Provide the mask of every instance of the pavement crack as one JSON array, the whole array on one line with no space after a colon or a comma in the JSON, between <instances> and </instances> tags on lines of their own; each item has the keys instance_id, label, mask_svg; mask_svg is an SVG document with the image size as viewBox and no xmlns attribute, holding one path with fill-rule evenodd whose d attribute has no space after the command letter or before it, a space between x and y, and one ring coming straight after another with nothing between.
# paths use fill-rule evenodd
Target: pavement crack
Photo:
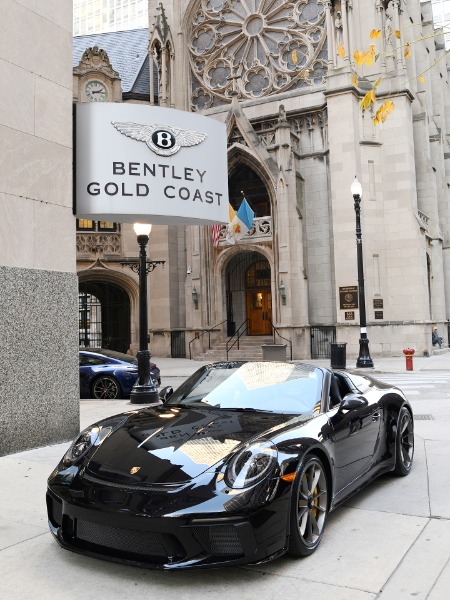
<instances>
[{"instance_id":1,"label":"pavement crack","mask_svg":"<svg viewBox=\"0 0 450 600\"><path fill-rule=\"evenodd\" d=\"M13 548L31 540L47 535L51 532L47 531L32 536L25 539L4 547L0 549L0 553L1 552L8 549Z\"/></svg>"}]
</instances>

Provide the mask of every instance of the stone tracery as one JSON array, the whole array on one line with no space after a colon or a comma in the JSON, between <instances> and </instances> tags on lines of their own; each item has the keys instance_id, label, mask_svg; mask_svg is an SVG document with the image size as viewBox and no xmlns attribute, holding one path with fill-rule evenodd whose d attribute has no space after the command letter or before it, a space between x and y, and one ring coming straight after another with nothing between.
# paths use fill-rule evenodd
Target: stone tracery
<instances>
[{"instance_id":1,"label":"stone tracery","mask_svg":"<svg viewBox=\"0 0 450 600\"><path fill-rule=\"evenodd\" d=\"M194 109L202 109L229 102L233 93L244 99L258 98L272 95L289 89L305 87L323 83L327 67L325 12L325 0L296 0L289 2L282 0L201 0L199 8L193 19L190 37L190 59L193 78L192 104Z\"/></svg>"}]
</instances>

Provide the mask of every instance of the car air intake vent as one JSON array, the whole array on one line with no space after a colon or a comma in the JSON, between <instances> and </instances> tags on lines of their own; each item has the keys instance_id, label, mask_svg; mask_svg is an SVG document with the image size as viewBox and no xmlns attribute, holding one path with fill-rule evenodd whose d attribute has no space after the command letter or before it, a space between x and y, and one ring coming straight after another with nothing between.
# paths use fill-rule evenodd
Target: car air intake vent
<instances>
[{"instance_id":1,"label":"car air intake vent","mask_svg":"<svg viewBox=\"0 0 450 600\"><path fill-rule=\"evenodd\" d=\"M78 519L76 529L76 538L85 542L124 552L132 553L150 557L157 557L167 559L167 554L158 535L150 532L123 529L90 522Z\"/></svg>"},{"instance_id":2,"label":"car air intake vent","mask_svg":"<svg viewBox=\"0 0 450 600\"><path fill-rule=\"evenodd\" d=\"M236 528L230 525L220 525L211 527L205 526L192 528L196 537L208 554L216 556L238 556L243 554L243 548Z\"/></svg>"},{"instance_id":3,"label":"car air intake vent","mask_svg":"<svg viewBox=\"0 0 450 600\"><path fill-rule=\"evenodd\" d=\"M47 494L47 503L49 519L54 527L60 527L62 523L62 502L56 499L53 495Z\"/></svg>"}]
</instances>

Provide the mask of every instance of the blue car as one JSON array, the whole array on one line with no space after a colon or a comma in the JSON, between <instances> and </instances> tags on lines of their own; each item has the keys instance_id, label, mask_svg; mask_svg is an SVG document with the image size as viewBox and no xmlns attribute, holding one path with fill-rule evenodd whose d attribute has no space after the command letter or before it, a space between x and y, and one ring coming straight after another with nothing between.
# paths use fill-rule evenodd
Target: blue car
<instances>
[{"instance_id":1,"label":"blue car","mask_svg":"<svg viewBox=\"0 0 450 600\"><path fill-rule=\"evenodd\" d=\"M80 387L80 398L90 398L110 400L129 397L132 388L138 378L138 362L135 357L107 349L85 349L79 351ZM157 385L161 385L160 371L156 364L151 362L150 367L151 376Z\"/></svg>"}]
</instances>

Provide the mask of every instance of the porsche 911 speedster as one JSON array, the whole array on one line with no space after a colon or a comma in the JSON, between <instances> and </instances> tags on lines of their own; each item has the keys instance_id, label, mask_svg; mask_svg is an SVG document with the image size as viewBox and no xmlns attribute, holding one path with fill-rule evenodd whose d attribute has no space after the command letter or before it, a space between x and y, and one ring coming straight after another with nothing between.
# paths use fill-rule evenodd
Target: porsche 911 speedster
<instances>
[{"instance_id":1,"label":"porsche 911 speedster","mask_svg":"<svg viewBox=\"0 0 450 600\"><path fill-rule=\"evenodd\" d=\"M321 541L328 513L383 472L390 472L405 477L412 467L414 448L412 408L401 391L364 374L329 370L302 363L270 362L225 362L203 366L176 390L167 387L160 391L161 403L108 418L89 427L75 440L49 478L47 497L49 528L61 546L69 550L109 560L160 569L205 568L263 562L288 553L299 557L311 554Z\"/></svg>"}]
</instances>

